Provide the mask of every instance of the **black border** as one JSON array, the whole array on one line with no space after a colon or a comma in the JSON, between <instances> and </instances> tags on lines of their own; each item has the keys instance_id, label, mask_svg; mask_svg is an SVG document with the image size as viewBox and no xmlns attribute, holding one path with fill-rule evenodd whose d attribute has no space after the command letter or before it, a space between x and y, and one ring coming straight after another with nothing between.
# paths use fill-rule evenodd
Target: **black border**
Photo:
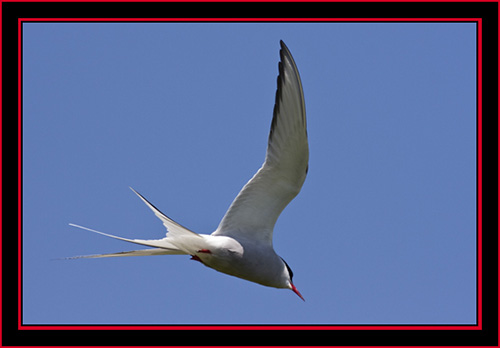
<instances>
[{"instance_id":1,"label":"black border","mask_svg":"<svg viewBox=\"0 0 500 348\"><path fill-rule=\"evenodd\" d=\"M130 345L140 341L142 345L382 345L401 345L498 346L498 231L497 227L498 201L498 152L498 2L379 2L347 3L313 2L273 3L269 2L237 3L174 3L154 2L150 3L88 2L2 2L2 51L3 55L2 78L2 165L2 206L3 210L2 251L2 345L113 345L117 346ZM13 142L13 134L17 134L17 68L18 18L145 18L149 17L190 18L198 17L265 18L306 18L482 18L483 76L483 182L483 207L483 326L482 330L273 330L260 331L234 330L229 332L214 330L180 331L150 330L146 332L139 330L18 330L17 289L17 237L10 220L17 220L17 193L12 194L6 188L17 186L17 141Z\"/></svg>"}]
</instances>

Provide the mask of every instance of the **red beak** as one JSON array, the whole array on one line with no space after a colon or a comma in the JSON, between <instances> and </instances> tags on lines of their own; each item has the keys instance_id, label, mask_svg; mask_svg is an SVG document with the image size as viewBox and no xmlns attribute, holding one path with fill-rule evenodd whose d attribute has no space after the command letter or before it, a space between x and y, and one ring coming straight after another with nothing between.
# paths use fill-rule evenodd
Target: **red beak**
<instances>
[{"instance_id":1,"label":"red beak","mask_svg":"<svg viewBox=\"0 0 500 348\"><path fill-rule=\"evenodd\" d=\"M291 286L292 291L296 293L304 302L305 300L298 290L297 289L293 284L290 284Z\"/></svg>"}]
</instances>

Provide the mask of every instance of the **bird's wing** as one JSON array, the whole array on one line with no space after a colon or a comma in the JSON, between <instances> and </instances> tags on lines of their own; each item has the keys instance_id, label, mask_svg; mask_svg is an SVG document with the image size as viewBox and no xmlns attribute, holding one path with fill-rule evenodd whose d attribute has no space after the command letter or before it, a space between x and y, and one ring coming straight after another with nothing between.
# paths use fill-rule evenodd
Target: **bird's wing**
<instances>
[{"instance_id":1,"label":"bird's wing","mask_svg":"<svg viewBox=\"0 0 500 348\"><path fill-rule=\"evenodd\" d=\"M164 255L172 255L178 253L173 251L167 250L160 248L154 248L152 249L146 249L140 250L128 251L113 253L90 255L77 256L64 258L68 260L72 259L95 258L114 257L137 256L141 256ZM178 254L185 254L179 251Z\"/></svg>"},{"instance_id":2,"label":"bird's wing","mask_svg":"<svg viewBox=\"0 0 500 348\"><path fill-rule=\"evenodd\" d=\"M247 184L243 188L232 203L213 235L223 235L237 238L243 237L271 244L274 225L281 212L299 192L304 182L307 173L309 152L308 147L305 106L302 86L298 70L290 52L281 40L279 71L275 103L266 156L264 164Z\"/></svg>"},{"instance_id":3,"label":"bird's wing","mask_svg":"<svg viewBox=\"0 0 500 348\"><path fill-rule=\"evenodd\" d=\"M183 236L188 235L193 237L195 236L202 237L200 235L190 230L174 221L164 214L148 201L140 194L132 188L130 188L154 213L163 223L167 230L167 237L172 237Z\"/></svg>"}]
</instances>

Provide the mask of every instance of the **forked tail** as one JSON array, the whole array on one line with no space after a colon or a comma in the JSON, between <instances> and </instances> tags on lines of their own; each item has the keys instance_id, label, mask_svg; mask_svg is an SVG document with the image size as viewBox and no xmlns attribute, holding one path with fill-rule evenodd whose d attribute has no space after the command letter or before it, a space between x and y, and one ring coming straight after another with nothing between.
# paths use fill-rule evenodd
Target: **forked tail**
<instances>
[{"instance_id":1,"label":"forked tail","mask_svg":"<svg viewBox=\"0 0 500 348\"><path fill-rule=\"evenodd\" d=\"M167 230L166 238L149 240L137 239L129 239L105 233L85 227L71 223L69 225L99 234L112 238L136 244L153 247L152 249L139 250L106 254L93 255L72 257L71 259L76 258L94 258L105 257L128 256L170 255L192 254L194 250L203 246L204 240L202 236L188 229L174 221L164 214L142 196L138 192L131 188L131 189L154 213L163 223Z\"/></svg>"}]
</instances>

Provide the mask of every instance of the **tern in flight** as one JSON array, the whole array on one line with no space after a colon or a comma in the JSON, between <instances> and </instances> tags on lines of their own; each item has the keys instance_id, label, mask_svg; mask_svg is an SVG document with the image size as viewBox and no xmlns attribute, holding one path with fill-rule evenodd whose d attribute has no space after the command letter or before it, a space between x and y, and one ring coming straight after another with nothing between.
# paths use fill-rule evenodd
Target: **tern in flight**
<instances>
[{"instance_id":1,"label":"tern in flight","mask_svg":"<svg viewBox=\"0 0 500 348\"><path fill-rule=\"evenodd\" d=\"M137 192L132 189L163 223L167 230L165 238L152 240L128 239L104 233L74 224L70 225L123 241L151 247L147 249L97 255L80 256L74 258L93 258L127 256L170 255L190 255L192 259L218 271L266 286L291 290L304 299L293 283L293 272L286 262L274 251L272 241L273 229L280 214L293 198L299 193L307 175L309 154L306 124L306 116L303 89L296 64L286 45L280 40L281 48L280 52L279 73L273 115L264 164L243 188L232 203L216 230L210 235L193 232L166 216Z\"/></svg>"}]
</instances>

